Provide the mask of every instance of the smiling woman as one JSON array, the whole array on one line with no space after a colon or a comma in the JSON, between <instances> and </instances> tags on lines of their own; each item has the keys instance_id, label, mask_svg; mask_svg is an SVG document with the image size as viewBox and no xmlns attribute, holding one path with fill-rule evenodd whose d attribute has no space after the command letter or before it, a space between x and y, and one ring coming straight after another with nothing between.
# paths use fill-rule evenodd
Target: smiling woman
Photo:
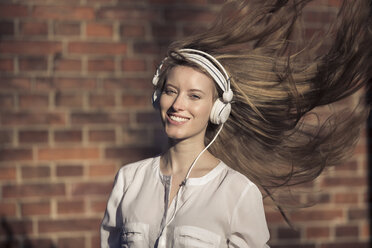
<instances>
[{"instance_id":1,"label":"smiling woman","mask_svg":"<svg viewBox=\"0 0 372 248\"><path fill-rule=\"evenodd\" d=\"M317 48L326 49L330 38L318 40L318 44L297 44L293 38L301 11L310 0L267 1L245 1L233 0L227 2L213 26L201 34L173 43L153 78L155 89L152 102L159 110L169 142L168 150L158 156L124 166L118 172L101 227L101 247L266 247L269 238L260 189L276 201L273 190L282 187L310 181L317 177L325 167L339 163L356 140L360 124L365 118L365 107L360 103L360 112L354 111L345 118L333 114L324 125L315 126L305 122L307 115L313 108L345 98L364 86L371 77L371 36L368 0L345 1L339 13L339 22L334 27L334 41L323 56L315 56Z\"/></svg>"},{"instance_id":2,"label":"smiling woman","mask_svg":"<svg viewBox=\"0 0 372 248\"><path fill-rule=\"evenodd\" d=\"M213 105L214 96L216 91L215 85L212 79L203 73L192 67L180 66L176 66L169 73L160 101L161 115L166 133L168 137L177 140L188 139L195 140L197 144L203 144L206 129L208 125L209 116Z\"/></svg>"}]
</instances>

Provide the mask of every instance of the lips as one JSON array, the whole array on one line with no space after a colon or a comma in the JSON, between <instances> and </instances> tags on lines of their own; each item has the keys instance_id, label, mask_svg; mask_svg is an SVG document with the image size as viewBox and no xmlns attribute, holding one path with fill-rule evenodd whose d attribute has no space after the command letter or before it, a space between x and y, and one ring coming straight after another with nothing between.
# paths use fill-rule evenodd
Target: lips
<instances>
[{"instance_id":1,"label":"lips","mask_svg":"<svg viewBox=\"0 0 372 248\"><path fill-rule=\"evenodd\" d=\"M167 116L171 123L177 124L181 124L189 120L189 118L178 115L172 114L168 114Z\"/></svg>"}]
</instances>

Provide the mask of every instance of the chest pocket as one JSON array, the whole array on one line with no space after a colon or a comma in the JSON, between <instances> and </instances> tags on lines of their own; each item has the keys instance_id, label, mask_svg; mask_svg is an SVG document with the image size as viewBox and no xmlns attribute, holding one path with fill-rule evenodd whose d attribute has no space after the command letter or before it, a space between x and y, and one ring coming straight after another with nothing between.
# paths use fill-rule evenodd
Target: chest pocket
<instances>
[{"instance_id":1,"label":"chest pocket","mask_svg":"<svg viewBox=\"0 0 372 248\"><path fill-rule=\"evenodd\" d=\"M121 247L124 248L137 248L148 247L149 245L148 237L149 233L149 226L148 224L138 223L125 223L124 228L123 226L122 238Z\"/></svg>"},{"instance_id":2,"label":"chest pocket","mask_svg":"<svg viewBox=\"0 0 372 248\"><path fill-rule=\"evenodd\" d=\"M174 231L174 236L175 248L212 248L219 247L221 239L221 237L215 233L205 229L193 226L177 226Z\"/></svg>"}]
</instances>

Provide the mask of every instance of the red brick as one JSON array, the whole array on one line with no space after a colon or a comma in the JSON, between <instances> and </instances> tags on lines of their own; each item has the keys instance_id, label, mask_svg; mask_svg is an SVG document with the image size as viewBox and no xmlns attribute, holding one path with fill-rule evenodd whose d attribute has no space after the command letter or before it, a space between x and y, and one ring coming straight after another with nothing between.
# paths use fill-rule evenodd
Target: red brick
<instances>
[{"instance_id":1,"label":"red brick","mask_svg":"<svg viewBox=\"0 0 372 248\"><path fill-rule=\"evenodd\" d=\"M22 247L31 247L44 248L48 248L55 247L54 245L54 241L50 238L28 238L24 241L23 245L25 245Z\"/></svg>"},{"instance_id":2,"label":"red brick","mask_svg":"<svg viewBox=\"0 0 372 248\"><path fill-rule=\"evenodd\" d=\"M95 15L95 12L93 8L89 7L67 6L35 6L32 12L32 16L37 19L41 19L64 20L90 20L94 19Z\"/></svg>"},{"instance_id":3,"label":"red brick","mask_svg":"<svg viewBox=\"0 0 372 248\"><path fill-rule=\"evenodd\" d=\"M320 247L321 248L369 248L370 246L370 244L366 241L349 242L343 241L337 241L333 243L322 243Z\"/></svg>"},{"instance_id":4,"label":"red brick","mask_svg":"<svg viewBox=\"0 0 372 248\"><path fill-rule=\"evenodd\" d=\"M15 180L16 178L16 168L12 167L0 167L0 180Z\"/></svg>"},{"instance_id":5,"label":"red brick","mask_svg":"<svg viewBox=\"0 0 372 248\"><path fill-rule=\"evenodd\" d=\"M144 158L154 156L154 155L159 153L160 148L150 147L133 148L127 147L109 147L105 149L105 158L110 159L121 159L126 160L123 162L133 162L137 160L144 159Z\"/></svg>"},{"instance_id":6,"label":"red brick","mask_svg":"<svg viewBox=\"0 0 372 248\"><path fill-rule=\"evenodd\" d=\"M352 177L348 176L340 176L336 177L325 177L322 183L322 187L366 187L367 183L367 178L365 177L356 176Z\"/></svg>"},{"instance_id":7,"label":"red brick","mask_svg":"<svg viewBox=\"0 0 372 248\"><path fill-rule=\"evenodd\" d=\"M366 220L368 217L368 211L365 209L349 209L348 212L348 219L351 220Z\"/></svg>"},{"instance_id":8,"label":"red brick","mask_svg":"<svg viewBox=\"0 0 372 248\"><path fill-rule=\"evenodd\" d=\"M142 8L135 8L126 6L121 8L116 6L114 7L106 7L100 8L97 12L97 17L101 19L116 20L125 21L129 21L127 20L133 21L137 20L142 21L146 20L147 21L155 20L159 18L160 18L160 12L156 13L156 11Z\"/></svg>"},{"instance_id":9,"label":"red brick","mask_svg":"<svg viewBox=\"0 0 372 248\"><path fill-rule=\"evenodd\" d=\"M112 37L113 35L113 29L112 25L108 24L92 23L88 23L86 26L86 34L87 36L100 37Z\"/></svg>"},{"instance_id":10,"label":"red brick","mask_svg":"<svg viewBox=\"0 0 372 248\"><path fill-rule=\"evenodd\" d=\"M59 201L57 204L57 213L60 214L71 214L80 213L84 213L85 209L85 206L84 201L80 200L73 200L68 201L67 200L63 201Z\"/></svg>"},{"instance_id":11,"label":"red brick","mask_svg":"<svg viewBox=\"0 0 372 248\"><path fill-rule=\"evenodd\" d=\"M89 60L88 63L88 71L92 72L109 71L115 71L115 63L113 59L95 59L93 60Z\"/></svg>"},{"instance_id":12,"label":"red brick","mask_svg":"<svg viewBox=\"0 0 372 248\"><path fill-rule=\"evenodd\" d=\"M136 122L142 124L146 123L148 124L150 123L159 124L161 123L161 119L159 113L157 112L138 112L136 116Z\"/></svg>"},{"instance_id":13,"label":"red brick","mask_svg":"<svg viewBox=\"0 0 372 248\"><path fill-rule=\"evenodd\" d=\"M74 78L52 78L54 79L48 78L38 79L36 82L35 88L38 90L44 90L49 91L54 89L67 90L86 90L95 89L96 87L96 79L84 78L78 78L72 77Z\"/></svg>"},{"instance_id":14,"label":"red brick","mask_svg":"<svg viewBox=\"0 0 372 248\"><path fill-rule=\"evenodd\" d=\"M0 202L0 216L4 216L4 215L9 217L13 216L12 217L16 216L16 204L14 203L8 203Z\"/></svg>"},{"instance_id":15,"label":"red brick","mask_svg":"<svg viewBox=\"0 0 372 248\"><path fill-rule=\"evenodd\" d=\"M0 144L3 144L12 143L13 135L13 131L11 130L0 130Z\"/></svg>"},{"instance_id":16,"label":"red brick","mask_svg":"<svg viewBox=\"0 0 372 248\"><path fill-rule=\"evenodd\" d=\"M100 224L102 220L99 218L93 218L89 219L83 218L74 218L74 219L52 220L40 220L38 224L39 226L39 232L42 233L67 232L70 233L72 232L83 231L97 231L99 228Z\"/></svg>"},{"instance_id":17,"label":"red brick","mask_svg":"<svg viewBox=\"0 0 372 248\"><path fill-rule=\"evenodd\" d=\"M148 144L149 140L149 135L151 138L150 132L144 128L144 129L127 128L123 128L122 133L122 140L120 140L120 144L122 141L122 143L130 145L138 144L142 145L144 144ZM159 144L161 143L156 143Z\"/></svg>"},{"instance_id":18,"label":"red brick","mask_svg":"<svg viewBox=\"0 0 372 248\"><path fill-rule=\"evenodd\" d=\"M20 58L19 61L19 67L20 71L43 71L47 70L47 59L44 57L29 57L27 58Z\"/></svg>"},{"instance_id":19,"label":"red brick","mask_svg":"<svg viewBox=\"0 0 372 248\"><path fill-rule=\"evenodd\" d=\"M89 131L89 141L92 142L113 142L117 139L116 138L115 130L93 130Z\"/></svg>"},{"instance_id":20,"label":"red brick","mask_svg":"<svg viewBox=\"0 0 372 248\"><path fill-rule=\"evenodd\" d=\"M118 55L118 54L122 55L126 54L127 49L127 45L123 43L113 43L91 42L70 42L68 45L68 51L69 53L78 54L95 54L114 55ZM1 50L1 45L0 47L0 52Z\"/></svg>"},{"instance_id":21,"label":"red brick","mask_svg":"<svg viewBox=\"0 0 372 248\"><path fill-rule=\"evenodd\" d=\"M343 211L339 209L335 209L333 210L302 210L298 212L291 214L291 219L294 221L327 221L340 219L344 217Z\"/></svg>"},{"instance_id":22,"label":"red brick","mask_svg":"<svg viewBox=\"0 0 372 248\"><path fill-rule=\"evenodd\" d=\"M0 16L3 18L10 18L27 17L28 15L28 10L27 6L18 4L0 4Z\"/></svg>"},{"instance_id":23,"label":"red brick","mask_svg":"<svg viewBox=\"0 0 372 248\"><path fill-rule=\"evenodd\" d=\"M83 105L83 98L82 94L77 93L65 93L57 92L56 96L55 97L55 105L59 107L71 107L69 108L78 107L82 107Z\"/></svg>"},{"instance_id":24,"label":"red brick","mask_svg":"<svg viewBox=\"0 0 372 248\"><path fill-rule=\"evenodd\" d=\"M74 148L40 148L38 151L38 159L41 160L65 160L84 159L98 159L100 156L100 152L98 148L83 148L78 147Z\"/></svg>"},{"instance_id":25,"label":"red brick","mask_svg":"<svg viewBox=\"0 0 372 248\"><path fill-rule=\"evenodd\" d=\"M49 102L49 98L47 95L39 94L38 95L34 94L23 94L19 96L19 106L22 108L35 108L37 109L48 108Z\"/></svg>"},{"instance_id":26,"label":"red brick","mask_svg":"<svg viewBox=\"0 0 372 248\"><path fill-rule=\"evenodd\" d=\"M314 244L303 244L305 243L298 244L300 243L289 244L284 241L283 244L273 245L269 247L276 248L316 248L316 245Z\"/></svg>"},{"instance_id":27,"label":"red brick","mask_svg":"<svg viewBox=\"0 0 372 248\"><path fill-rule=\"evenodd\" d=\"M318 204L327 204L331 202L331 197L329 193L321 193L319 194L313 195L311 194L307 196L308 201L311 202Z\"/></svg>"},{"instance_id":28,"label":"red brick","mask_svg":"<svg viewBox=\"0 0 372 248\"><path fill-rule=\"evenodd\" d=\"M301 233L300 231L287 228L279 228L278 231L278 238L281 239L301 239Z\"/></svg>"},{"instance_id":29,"label":"red brick","mask_svg":"<svg viewBox=\"0 0 372 248\"><path fill-rule=\"evenodd\" d=\"M81 60L75 59L56 59L54 62L54 69L55 71L66 72L78 72L82 70L82 67Z\"/></svg>"},{"instance_id":30,"label":"red brick","mask_svg":"<svg viewBox=\"0 0 372 248\"><path fill-rule=\"evenodd\" d=\"M266 215L266 219L268 223L284 223L284 220L282 216L279 211L270 211L266 210L265 215Z\"/></svg>"},{"instance_id":31,"label":"red brick","mask_svg":"<svg viewBox=\"0 0 372 248\"><path fill-rule=\"evenodd\" d=\"M21 207L22 216L31 216L48 215L51 213L51 209L50 202L48 201L42 201L40 202L23 203L22 202Z\"/></svg>"},{"instance_id":32,"label":"red brick","mask_svg":"<svg viewBox=\"0 0 372 248\"><path fill-rule=\"evenodd\" d=\"M123 25L121 28L121 36L125 37L123 38L132 37L144 37L145 35L145 28L143 25L137 24L123 24Z\"/></svg>"},{"instance_id":33,"label":"red brick","mask_svg":"<svg viewBox=\"0 0 372 248\"><path fill-rule=\"evenodd\" d=\"M41 22L29 21L27 22L21 22L20 26L20 30L21 34L26 35L47 35L48 31L48 27L46 22Z\"/></svg>"},{"instance_id":34,"label":"red brick","mask_svg":"<svg viewBox=\"0 0 372 248\"><path fill-rule=\"evenodd\" d=\"M72 113L71 118L71 122L73 125L86 124L106 124L110 123L113 124L119 124L123 125L129 122L129 114L127 113L104 113L100 112L94 113L81 112L79 113Z\"/></svg>"},{"instance_id":35,"label":"red brick","mask_svg":"<svg viewBox=\"0 0 372 248\"><path fill-rule=\"evenodd\" d=\"M103 213L105 211L107 203L107 200L94 200L96 201L92 201L91 206L91 210L96 213Z\"/></svg>"},{"instance_id":36,"label":"red brick","mask_svg":"<svg viewBox=\"0 0 372 248\"><path fill-rule=\"evenodd\" d=\"M9 58L4 58L6 59L0 59L0 71L11 72L14 70L14 66L13 59Z\"/></svg>"},{"instance_id":37,"label":"red brick","mask_svg":"<svg viewBox=\"0 0 372 248\"><path fill-rule=\"evenodd\" d=\"M208 23L212 22L215 18L216 17L215 13L212 12L208 10L202 10L194 8L184 8L176 7L178 8L166 9L165 12L165 19L169 21L169 22L182 21L194 22L203 23L203 22Z\"/></svg>"},{"instance_id":38,"label":"red brick","mask_svg":"<svg viewBox=\"0 0 372 248\"><path fill-rule=\"evenodd\" d=\"M13 77L15 78L5 77L0 77L0 89L15 90L30 90L31 88L31 84L30 79L26 78L21 78Z\"/></svg>"},{"instance_id":39,"label":"red brick","mask_svg":"<svg viewBox=\"0 0 372 248\"><path fill-rule=\"evenodd\" d=\"M337 171L356 171L358 168L358 162L355 160L350 160L352 161L348 161L348 162L341 165L336 166L335 169Z\"/></svg>"},{"instance_id":40,"label":"red brick","mask_svg":"<svg viewBox=\"0 0 372 248\"><path fill-rule=\"evenodd\" d=\"M95 235L91 237L91 239L92 247L90 248L100 248L100 236L96 235Z\"/></svg>"},{"instance_id":41,"label":"red brick","mask_svg":"<svg viewBox=\"0 0 372 248\"><path fill-rule=\"evenodd\" d=\"M81 143L82 141L82 131L80 130L56 130L54 133L54 138L55 142L62 142L60 143L68 142L72 142Z\"/></svg>"},{"instance_id":42,"label":"red brick","mask_svg":"<svg viewBox=\"0 0 372 248\"><path fill-rule=\"evenodd\" d=\"M65 238L59 238L57 243L57 247L59 248L63 248L80 247L86 247L85 244L85 238L83 237L67 237Z\"/></svg>"},{"instance_id":43,"label":"red brick","mask_svg":"<svg viewBox=\"0 0 372 248\"><path fill-rule=\"evenodd\" d=\"M177 33L177 27L174 25L165 25L153 24L152 27L152 34L154 38L159 39L167 39L167 40L171 37L176 37Z\"/></svg>"},{"instance_id":44,"label":"red brick","mask_svg":"<svg viewBox=\"0 0 372 248\"><path fill-rule=\"evenodd\" d=\"M328 227L309 227L307 228L306 229L306 239L314 239L325 238L329 238L330 236L330 228Z\"/></svg>"},{"instance_id":45,"label":"red brick","mask_svg":"<svg viewBox=\"0 0 372 248\"><path fill-rule=\"evenodd\" d=\"M131 109L135 108L148 107L152 106L149 94L144 95L130 94L123 94L121 98L121 102L123 107L126 107Z\"/></svg>"},{"instance_id":46,"label":"red brick","mask_svg":"<svg viewBox=\"0 0 372 248\"><path fill-rule=\"evenodd\" d=\"M111 107L115 106L115 96L112 94L91 94L89 97L89 105L92 107Z\"/></svg>"},{"instance_id":47,"label":"red brick","mask_svg":"<svg viewBox=\"0 0 372 248\"><path fill-rule=\"evenodd\" d=\"M112 182L105 183L99 182L89 182L87 183L72 183L71 186L71 191L73 196L78 196L97 195L105 196L109 195L112 189Z\"/></svg>"},{"instance_id":48,"label":"red brick","mask_svg":"<svg viewBox=\"0 0 372 248\"><path fill-rule=\"evenodd\" d=\"M117 171L118 170L116 165L112 164L102 164L98 165L93 165L89 166L89 171L88 173L90 177L111 177L115 175Z\"/></svg>"},{"instance_id":49,"label":"red brick","mask_svg":"<svg viewBox=\"0 0 372 248\"><path fill-rule=\"evenodd\" d=\"M8 219L4 218L3 225L5 225L8 229L7 228L8 231L11 230L13 235L26 235L24 234L30 235L34 233L32 221L30 220L16 220ZM0 228L0 236L5 237L7 236L4 236L10 234L8 233L7 233L5 228Z\"/></svg>"},{"instance_id":50,"label":"red brick","mask_svg":"<svg viewBox=\"0 0 372 248\"><path fill-rule=\"evenodd\" d=\"M54 27L54 31L56 35L67 36L80 36L81 30L80 23L76 22L77 23L65 22L57 22Z\"/></svg>"},{"instance_id":51,"label":"red brick","mask_svg":"<svg viewBox=\"0 0 372 248\"><path fill-rule=\"evenodd\" d=\"M344 226L337 226L335 230L336 237L358 237L359 235L359 230L358 226L346 225Z\"/></svg>"},{"instance_id":52,"label":"red brick","mask_svg":"<svg viewBox=\"0 0 372 248\"><path fill-rule=\"evenodd\" d=\"M17 113L5 113L1 114L1 120L3 125L12 125L10 126L19 125L25 125L29 126L36 125L64 125L66 122L65 115L61 113L37 113L23 112L19 112Z\"/></svg>"},{"instance_id":53,"label":"red brick","mask_svg":"<svg viewBox=\"0 0 372 248\"><path fill-rule=\"evenodd\" d=\"M357 204L358 202L358 196L355 192L353 193L336 193L334 197L334 199L335 203L344 204Z\"/></svg>"},{"instance_id":54,"label":"red brick","mask_svg":"<svg viewBox=\"0 0 372 248\"><path fill-rule=\"evenodd\" d=\"M32 151L31 149L15 148L2 148L4 149L0 149L0 161L13 161L32 160L33 158Z\"/></svg>"},{"instance_id":55,"label":"red brick","mask_svg":"<svg viewBox=\"0 0 372 248\"><path fill-rule=\"evenodd\" d=\"M20 131L19 134L19 142L22 143L47 143L48 141L48 131L40 130L26 130L24 131Z\"/></svg>"},{"instance_id":56,"label":"red brick","mask_svg":"<svg viewBox=\"0 0 372 248\"><path fill-rule=\"evenodd\" d=\"M21 174L23 179L34 179L45 178L49 178L51 174L50 167L48 166L23 166L21 170Z\"/></svg>"},{"instance_id":57,"label":"red brick","mask_svg":"<svg viewBox=\"0 0 372 248\"><path fill-rule=\"evenodd\" d=\"M5 54L11 54L32 55L48 55L62 52L62 45L60 42L34 41L1 41L0 44L0 53Z\"/></svg>"},{"instance_id":58,"label":"red brick","mask_svg":"<svg viewBox=\"0 0 372 248\"><path fill-rule=\"evenodd\" d=\"M58 177L79 177L83 176L83 167L80 165L58 165L57 168L57 172L56 172Z\"/></svg>"},{"instance_id":59,"label":"red brick","mask_svg":"<svg viewBox=\"0 0 372 248\"><path fill-rule=\"evenodd\" d=\"M1 94L0 97L0 109L12 109L14 106L14 99L13 95L9 94Z\"/></svg>"},{"instance_id":60,"label":"red brick","mask_svg":"<svg viewBox=\"0 0 372 248\"><path fill-rule=\"evenodd\" d=\"M1 21L0 22L0 33L3 35L1 36L10 35L14 35L14 25L12 21L8 21L5 20Z\"/></svg>"},{"instance_id":61,"label":"red brick","mask_svg":"<svg viewBox=\"0 0 372 248\"><path fill-rule=\"evenodd\" d=\"M150 79L138 78L126 78L124 79L108 79L104 80L104 84L103 85L104 89L109 90L126 89L124 90L133 89L138 89L142 90L147 89L151 89L152 87L150 83L149 84Z\"/></svg>"},{"instance_id":62,"label":"red brick","mask_svg":"<svg viewBox=\"0 0 372 248\"><path fill-rule=\"evenodd\" d=\"M134 52L138 54L145 55L156 55L160 53L161 51L160 46L157 44L153 42L143 41L138 41L134 43Z\"/></svg>"},{"instance_id":63,"label":"red brick","mask_svg":"<svg viewBox=\"0 0 372 248\"><path fill-rule=\"evenodd\" d=\"M147 70L146 65L146 61L141 59L124 59L122 62L122 70L125 72L136 72L145 71Z\"/></svg>"},{"instance_id":64,"label":"red brick","mask_svg":"<svg viewBox=\"0 0 372 248\"><path fill-rule=\"evenodd\" d=\"M61 196L65 195L65 185L61 183L56 184L46 183L44 184L33 184L11 185L6 185L2 186L3 196L5 198L19 198L40 197L54 197Z\"/></svg>"}]
</instances>

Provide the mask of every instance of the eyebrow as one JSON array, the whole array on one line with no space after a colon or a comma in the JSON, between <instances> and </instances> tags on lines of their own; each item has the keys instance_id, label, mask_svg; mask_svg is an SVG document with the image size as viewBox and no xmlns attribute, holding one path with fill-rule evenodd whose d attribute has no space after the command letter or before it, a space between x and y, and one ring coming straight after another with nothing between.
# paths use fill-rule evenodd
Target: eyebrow
<instances>
[{"instance_id":1,"label":"eyebrow","mask_svg":"<svg viewBox=\"0 0 372 248\"><path fill-rule=\"evenodd\" d=\"M205 92L199 89L191 89L187 91L192 92L199 92L203 94L205 94ZM177 89L179 88L177 87L171 83L167 82L165 82L164 87L169 86L173 87Z\"/></svg>"}]
</instances>

